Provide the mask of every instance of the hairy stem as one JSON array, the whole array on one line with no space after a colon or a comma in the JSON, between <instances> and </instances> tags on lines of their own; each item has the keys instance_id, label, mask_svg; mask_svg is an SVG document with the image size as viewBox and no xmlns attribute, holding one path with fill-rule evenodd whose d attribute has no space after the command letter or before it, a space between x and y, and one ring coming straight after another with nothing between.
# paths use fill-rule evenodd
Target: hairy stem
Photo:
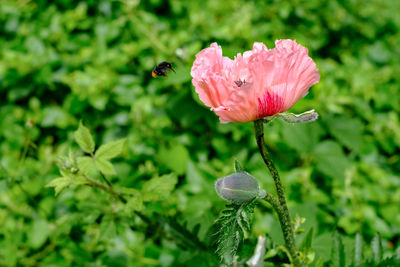
<instances>
[{"instance_id":1,"label":"hairy stem","mask_svg":"<svg viewBox=\"0 0 400 267\"><path fill-rule=\"evenodd\" d=\"M280 205L276 197L271 194L267 192L265 197L262 199L268 202L272 207L275 211L276 210L280 209Z\"/></svg>"},{"instance_id":2,"label":"hairy stem","mask_svg":"<svg viewBox=\"0 0 400 267\"><path fill-rule=\"evenodd\" d=\"M275 185L278 197L278 201L277 199L271 195L267 195L264 199L270 203L277 213L281 226L285 243L291 257L294 266L302 266L302 265L298 256L294 235L293 227L292 226L289 212L287 206L284 191L278 171L267 149L264 141L263 120L257 120L254 125L257 144L261 155L271 174L274 180Z\"/></svg>"}]
</instances>

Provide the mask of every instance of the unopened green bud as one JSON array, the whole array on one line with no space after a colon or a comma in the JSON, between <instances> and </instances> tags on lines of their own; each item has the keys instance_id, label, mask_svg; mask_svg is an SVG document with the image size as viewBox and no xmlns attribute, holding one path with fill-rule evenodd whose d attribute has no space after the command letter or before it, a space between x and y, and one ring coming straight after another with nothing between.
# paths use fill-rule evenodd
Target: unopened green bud
<instances>
[{"instance_id":1,"label":"unopened green bud","mask_svg":"<svg viewBox=\"0 0 400 267\"><path fill-rule=\"evenodd\" d=\"M221 178L217 180L215 184L215 188L218 195L222 198L226 200L235 204L240 205L251 201L256 198L261 198L265 196L265 191L261 189L257 180L246 172L239 172Z\"/></svg>"}]
</instances>

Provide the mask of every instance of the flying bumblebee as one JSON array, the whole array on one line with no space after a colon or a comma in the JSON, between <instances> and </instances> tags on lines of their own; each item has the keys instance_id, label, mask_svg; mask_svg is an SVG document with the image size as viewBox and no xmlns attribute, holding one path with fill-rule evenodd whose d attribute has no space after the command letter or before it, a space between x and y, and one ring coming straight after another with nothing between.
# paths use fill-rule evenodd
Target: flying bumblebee
<instances>
[{"instance_id":1,"label":"flying bumblebee","mask_svg":"<svg viewBox=\"0 0 400 267\"><path fill-rule=\"evenodd\" d=\"M171 63L166 62L162 62L155 67L154 68L152 72L152 76L155 78L159 76L166 76L167 78L167 72L168 70L172 70L174 73L175 71L172 67Z\"/></svg>"}]
</instances>

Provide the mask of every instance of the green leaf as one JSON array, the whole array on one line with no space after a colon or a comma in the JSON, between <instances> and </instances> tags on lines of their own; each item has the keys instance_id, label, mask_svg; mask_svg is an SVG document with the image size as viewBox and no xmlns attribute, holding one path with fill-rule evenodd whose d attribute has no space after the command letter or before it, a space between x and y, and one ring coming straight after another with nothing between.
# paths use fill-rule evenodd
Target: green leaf
<instances>
[{"instance_id":1,"label":"green leaf","mask_svg":"<svg viewBox=\"0 0 400 267\"><path fill-rule=\"evenodd\" d=\"M34 220L32 225L30 231L28 231L28 243L32 248L37 249L42 246L45 242L47 240L49 231L48 230L48 226L47 221L39 218L39 219Z\"/></svg>"},{"instance_id":2,"label":"green leaf","mask_svg":"<svg viewBox=\"0 0 400 267\"><path fill-rule=\"evenodd\" d=\"M306 255L308 251L312 250L313 231L313 227L311 227L309 231L307 233L305 237L304 237L300 246L300 250L306 251L305 252Z\"/></svg>"},{"instance_id":3,"label":"green leaf","mask_svg":"<svg viewBox=\"0 0 400 267\"><path fill-rule=\"evenodd\" d=\"M99 240L104 241L109 240L115 236L116 234L116 225L114 221L107 217L105 217L102 221L100 225L99 234Z\"/></svg>"},{"instance_id":4,"label":"green leaf","mask_svg":"<svg viewBox=\"0 0 400 267\"><path fill-rule=\"evenodd\" d=\"M349 159L345 155L343 151L341 146L337 143L332 141L323 141L316 146L314 150L314 155L316 163L317 169L323 173L333 178L337 179L344 180L344 176L345 170L350 166Z\"/></svg>"},{"instance_id":5,"label":"green leaf","mask_svg":"<svg viewBox=\"0 0 400 267\"><path fill-rule=\"evenodd\" d=\"M362 261L362 256L363 242L361 234L358 232L355 237L354 254L354 265L357 266L361 265Z\"/></svg>"},{"instance_id":6,"label":"green leaf","mask_svg":"<svg viewBox=\"0 0 400 267\"><path fill-rule=\"evenodd\" d=\"M221 215L216 222L216 224L219 228L219 231L216 233L218 237L217 242L217 253L225 263L228 265L232 264L234 257L237 253L240 243L250 230L254 209L255 204L253 202L247 205L240 205L230 204L223 210Z\"/></svg>"},{"instance_id":7,"label":"green leaf","mask_svg":"<svg viewBox=\"0 0 400 267\"><path fill-rule=\"evenodd\" d=\"M356 118L352 118L345 116L341 116L339 117L331 118L327 120L327 125L331 134L338 140L348 148L356 152L359 152L362 146L363 142L363 134L362 136L363 128L363 124L361 120Z\"/></svg>"},{"instance_id":8,"label":"green leaf","mask_svg":"<svg viewBox=\"0 0 400 267\"><path fill-rule=\"evenodd\" d=\"M74 133L75 140L83 151L87 153L93 153L93 152L95 148L95 144L93 138L90 133L89 129L87 128L80 122L79 127Z\"/></svg>"},{"instance_id":9,"label":"green leaf","mask_svg":"<svg viewBox=\"0 0 400 267\"><path fill-rule=\"evenodd\" d=\"M374 264L373 262L368 262L363 264L362 266L369 267L371 266L376 267L396 267L400 266L400 260L398 259L394 256L390 257L386 257L385 259L383 259L378 263Z\"/></svg>"},{"instance_id":10,"label":"green leaf","mask_svg":"<svg viewBox=\"0 0 400 267\"><path fill-rule=\"evenodd\" d=\"M116 173L115 169L111 162L105 159L100 158L96 158L95 161L96 166L99 170L101 172L104 174L109 175L115 175Z\"/></svg>"},{"instance_id":11,"label":"green leaf","mask_svg":"<svg viewBox=\"0 0 400 267\"><path fill-rule=\"evenodd\" d=\"M198 194L210 188L211 185L205 179L202 172L199 169L191 160L188 160L187 165L185 181L185 189L189 192L193 194Z\"/></svg>"},{"instance_id":12,"label":"green leaf","mask_svg":"<svg viewBox=\"0 0 400 267\"><path fill-rule=\"evenodd\" d=\"M315 146L317 145L319 140L324 133L323 129L317 122L312 124L283 124L281 127L281 131L284 139L287 144L292 148L296 150L301 153L310 153Z\"/></svg>"},{"instance_id":13,"label":"green leaf","mask_svg":"<svg viewBox=\"0 0 400 267\"><path fill-rule=\"evenodd\" d=\"M381 261L382 257L382 244L380 235L378 232L378 235L377 233L371 242L371 245L373 253L373 258L375 263L379 263Z\"/></svg>"},{"instance_id":14,"label":"green leaf","mask_svg":"<svg viewBox=\"0 0 400 267\"><path fill-rule=\"evenodd\" d=\"M178 175L184 174L186 170L187 166L187 163L189 159L189 153L185 147L186 146L184 146L180 144L175 144L168 148L164 146L161 147L158 153L159 161L171 170L175 172Z\"/></svg>"},{"instance_id":15,"label":"green leaf","mask_svg":"<svg viewBox=\"0 0 400 267\"><path fill-rule=\"evenodd\" d=\"M344 246L341 238L338 232L337 231L334 233L333 240L331 256L332 264L331 266L336 267L341 267L346 266L345 263L345 257Z\"/></svg>"},{"instance_id":16,"label":"green leaf","mask_svg":"<svg viewBox=\"0 0 400 267\"><path fill-rule=\"evenodd\" d=\"M300 245L300 251L304 252L303 253L303 257L305 257L301 260L307 264L312 263L315 257L315 253L314 250L312 246L313 237L314 233L313 228L310 228L306 235L303 239L301 244Z\"/></svg>"},{"instance_id":17,"label":"green leaf","mask_svg":"<svg viewBox=\"0 0 400 267\"><path fill-rule=\"evenodd\" d=\"M143 198L142 196L138 194L128 199L127 205L131 211L140 211L144 209Z\"/></svg>"},{"instance_id":18,"label":"green leaf","mask_svg":"<svg viewBox=\"0 0 400 267\"><path fill-rule=\"evenodd\" d=\"M62 190L66 188L72 184L72 179L69 177L60 177L54 179L49 183L45 186L48 187L54 187L55 191L55 195L57 196Z\"/></svg>"},{"instance_id":19,"label":"green leaf","mask_svg":"<svg viewBox=\"0 0 400 267\"><path fill-rule=\"evenodd\" d=\"M158 214L154 214L157 220L170 235L175 237L181 246L186 249L189 247L193 249L200 250L207 250L207 245L200 241L198 237L198 231L200 227L200 224L195 225L192 231L188 230L187 223L182 224L178 222L177 217L167 216L169 217Z\"/></svg>"},{"instance_id":20,"label":"green leaf","mask_svg":"<svg viewBox=\"0 0 400 267\"><path fill-rule=\"evenodd\" d=\"M110 142L106 144L101 145L96 151L95 155L97 159L101 158L102 159L111 159L116 157L122 152L124 144L126 140L125 138L123 139L121 139Z\"/></svg>"},{"instance_id":21,"label":"green leaf","mask_svg":"<svg viewBox=\"0 0 400 267\"><path fill-rule=\"evenodd\" d=\"M241 164L240 163L237 159L235 159L234 168L235 168L235 172L243 172L245 171Z\"/></svg>"},{"instance_id":22,"label":"green leaf","mask_svg":"<svg viewBox=\"0 0 400 267\"><path fill-rule=\"evenodd\" d=\"M176 175L172 174L167 174L169 175L164 175L160 177L156 177L144 183L142 188L143 200L146 201L156 201L166 199L174 188L177 182L177 178Z\"/></svg>"},{"instance_id":23,"label":"green leaf","mask_svg":"<svg viewBox=\"0 0 400 267\"><path fill-rule=\"evenodd\" d=\"M77 164L80 171L85 174L88 174L94 171L96 167L94 160L90 157L88 156L84 156L82 157L78 157L77 160Z\"/></svg>"}]
</instances>

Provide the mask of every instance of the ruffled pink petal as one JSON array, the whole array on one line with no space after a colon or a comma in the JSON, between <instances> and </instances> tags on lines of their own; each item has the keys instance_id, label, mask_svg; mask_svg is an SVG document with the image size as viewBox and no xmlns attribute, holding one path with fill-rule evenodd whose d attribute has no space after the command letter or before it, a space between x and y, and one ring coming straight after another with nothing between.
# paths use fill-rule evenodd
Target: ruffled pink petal
<instances>
[{"instance_id":1,"label":"ruffled pink petal","mask_svg":"<svg viewBox=\"0 0 400 267\"><path fill-rule=\"evenodd\" d=\"M208 48L204 49L196 55L196 59L191 70L191 75L193 78L192 82L201 100L208 106L214 108L225 105L223 104L229 97L230 93L230 83L226 79L226 75L227 71L231 66L233 62L232 60L226 57L222 57L222 48L215 43L214 43Z\"/></svg>"},{"instance_id":2,"label":"ruffled pink petal","mask_svg":"<svg viewBox=\"0 0 400 267\"><path fill-rule=\"evenodd\" d=\"M278 40L274 49L268 50L263 43L254 43L252 50L237 55L233 61L222 56L222 48L215 43L203 50L197 55L191 71L192 81L201 100L219 116L222 123L229 122L246 122L286 111L297 102L299 98L304 97L311 86L319 81L319 74L315 64L308 54L308 50L294 41L290 40Z\"/></svg>"},{"instance_id":3,"label":"ruffled pink petal","mask_svg":"<svg viewBox=\"0 0 400 267\"><path fill-rule=\"evenodd\" d=\"M246 81L232 93L231 98L227 101L226 106L230 112L229 111L231 119L228 121L235 122L246 122L253 121L257 119L257 107L256 109L257 104L255 98L249 97L253 89L253 84ZM222 112L220 113L215 113L219 116L224 114L228 112ZM226 117L227 115L223 115Z\"/></svg>"},{"instance_id":4,"label":"ruffled pink petal","mask_svg":"<svg viewBox=\"0 0 400 267\"><path fill-rule=\"evenodd\" d=\"M276 47L274 52L276 56L276 60L285 63L277 74L276 79L277 84L286 84L285 90L283 90L284 94L284 110L287 110L294 105L297 101L308 93L308 89L313 85L319 82L320 76L315 63L308 55L308 49L298 44L293 40L280 40L275 43Z\"/></svg>"}]
</instances>

